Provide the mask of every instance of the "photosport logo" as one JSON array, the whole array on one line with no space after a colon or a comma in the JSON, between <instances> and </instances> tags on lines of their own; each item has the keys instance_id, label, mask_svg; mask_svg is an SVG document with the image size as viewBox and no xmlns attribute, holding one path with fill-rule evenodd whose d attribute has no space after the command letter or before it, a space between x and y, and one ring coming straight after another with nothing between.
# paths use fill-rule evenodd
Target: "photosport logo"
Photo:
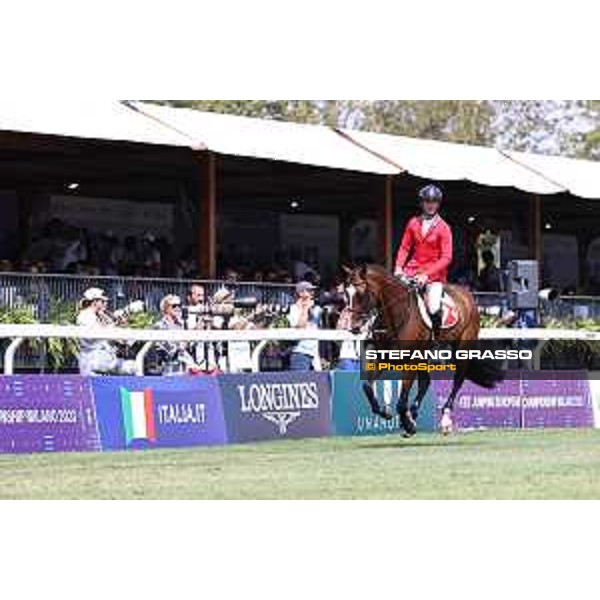
<instances>
[{"instance_id":1,"label":"photosport logo","mask_svg":"<svg viewBox=\"0 0 600 600\"><path fill-rule=\"evenodd\" d=\"M280 436L285 436L290 426L301 417L303 411L319 410L319 390L316 382L294 383L253 383L249 385L237 385L240 404L242 414L253 414L258 415L275 426Z\"/></svg>"},{"instance_id":2,"label":"photosport logo","mask_svg":"<svg viewBox=\"0 0 600 600\"><path fill-rule=\"evenodd\" d=\"M524 372L533 373L534 354L531 348L521 346L520 341L510 342L511 346L502 341L490 340L462 341L459 347L448 343L417 340L419 341L396 341L388 343L361 343L361 379L383 378L388 379L402 379L407 376L433 376L437 379L453 379L461 371L467 370L467 375L485 374L500 371L514 374Z\"/></svg>"},{"instance_id":3,"label":"photosport logo","mask_svg":"<svg viewBox=\"0 0 600 600\"><path fill-rule=\"evenodd\" d=\"M142 391L132 391L121 386L120 393L122 414L126 446L129 446L135 440L143 440L154 443L157 441L155 417L154 416L154 402L152 390L148 388Z\"/></svg>"}]
</instances>

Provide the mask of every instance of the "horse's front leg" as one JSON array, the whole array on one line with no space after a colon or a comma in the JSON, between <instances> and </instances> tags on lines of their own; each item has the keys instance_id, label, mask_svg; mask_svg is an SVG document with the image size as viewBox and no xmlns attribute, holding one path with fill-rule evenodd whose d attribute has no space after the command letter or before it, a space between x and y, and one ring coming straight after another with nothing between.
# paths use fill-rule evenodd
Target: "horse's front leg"
<instances>
[{"instance_id":1,"label":"horse's front leg","mask_svg":"<svg viewBox=\"0 0 600 600\"><path fill-rule=\"evenodd\" d=\"M417 394L410 408L411 415L416 424L417 423L421 405L426 395L431 383L431 377L427 371L419 371L417 379L418 381L418 389Z\"/></svg>"},{"instance_id":2,"label":"horse's front leg","mask_svg":"<svg viewBox=\"0 0 600 600\"><path fill-rule=\"evenodd\" d=\"M386 420L392 420L393 416L392 411L386 403L382 409L377 399L375 391L375 380L379 377L380 372L368 372L367 381L363 383L363 391L370 406L372 412Z\"/></svg>"},{"instance_id":3,"label":"horse's front leg","mask_svg":"<svg viewBox=\"0 0 600 600\"><path fill-rule=\"evenodd\" d=\"M399 400L397 406L397 410L400 418L400 422L404 430L407 437L415 435L417 431L417 427L416 422L409 409L409 393L415 378L415 372L408 371L406 378L402 382L402 387Z\"/></svg>"}]
</instances>

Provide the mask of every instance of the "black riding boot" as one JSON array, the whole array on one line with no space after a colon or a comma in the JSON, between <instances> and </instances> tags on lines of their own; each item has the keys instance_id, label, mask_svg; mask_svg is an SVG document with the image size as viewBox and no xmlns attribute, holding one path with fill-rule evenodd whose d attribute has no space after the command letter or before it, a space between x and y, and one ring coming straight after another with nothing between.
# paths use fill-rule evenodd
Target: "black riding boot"
<instances>
[{"instance_id":1,"label":"black riding boot","mask_svg":"<svg viewBox=\"0 0 600 600\"><path fill-rule=\"evenodd\" d=\"M436 312L431 314L432 329L431 332L431 340L435 340L439 338L442 321L442 314L440 309Z\"/></svg>"}]
</instances>

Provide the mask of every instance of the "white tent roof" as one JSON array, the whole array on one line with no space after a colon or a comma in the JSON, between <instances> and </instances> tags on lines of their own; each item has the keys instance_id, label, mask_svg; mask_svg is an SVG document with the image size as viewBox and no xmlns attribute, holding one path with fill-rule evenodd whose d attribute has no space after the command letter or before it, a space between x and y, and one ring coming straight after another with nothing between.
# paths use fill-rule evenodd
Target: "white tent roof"
<instances>
[{"instance_id":1,"label":"white tent roof","mask_svg":"<svg viewBox=\"0 0 600 600\"><path fill-rule=\"evenodd\" d=\"M107 140L125 141L176 146L191 146L191 141L186 136L164 126L116 101L64 100L18 100L0 98L0 130Z\"/></svg>"},{"instance_id":2,"label":"white tent roof","mask_svg":"<svg viewBox=\"0 0 600 600\"><path fill-rule=\"evenodd\" d=\"M511 160L495 149L490 148L384 134L347 130L342 130L343 134L363 146L390 160L401 169L419 177L441 181L466 180L489 186L514 187L527 192L542 194L551 194L566 191L563 187L526 167Z\"/></svg>"},{"instance_id":3,"label":"white tent roof","mask_svg":"<svg viewBox=\"0 0 600 600\"><path fill-rule=\"evenodd\" d=\"M584 160L579 160L561 157L518 152L506 152L504 153L518 163L531 169L565 188L572 194L583 198L600 199L600 162Z\"/></svg>"},{"instance_id":4,"label":"white tent roof","mask_svg":"<svg viewBox=\"0 0 600 600\"><path fill-rule=\"evenodd\" d=\"M398 169L367 151L347 142L333 130L327 127L301 124L199 111L192 109L168 107L136 102L135 106L142 112L191 136L197 143L221 154L277 160L325 167L380 174L397 174Z\"/></svg>"},{"instance_id":5,"label":"white tent roof","mask_svg":"<svg viewBox=\"0 0 600 600\"><path fill-rule=\"evenodd\" d=\"M129 106L117 101L63 100L13 100L0 97L0 130L35 133L93 139L123 141L211 150L223 154L274 160L377 174L397 174L404 171L424 178L442 181L466 180L489 186L513 187L530 193L551 194L568 191L575 196L600 199L600 163L542 155L500 151L491 148L351 130L334 130L326 127L244 117L134 102Z\"/></svg>"}]
</instances>

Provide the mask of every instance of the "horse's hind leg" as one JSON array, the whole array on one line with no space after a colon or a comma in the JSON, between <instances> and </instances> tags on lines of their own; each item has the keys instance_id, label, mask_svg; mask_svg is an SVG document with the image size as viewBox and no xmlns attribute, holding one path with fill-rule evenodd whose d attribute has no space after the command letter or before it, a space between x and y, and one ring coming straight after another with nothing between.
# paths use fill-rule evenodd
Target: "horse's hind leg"
<instances>
[{"instance_id":1,"label":"horse's hind leg","mask_svg":"<svg viewBox=\"0 0 600 600\"><path fill-rule=\"evenodd\" d=\"M419 371L418 376L418 389L417 394L411 406L410 411L412 417L416 424L418 419L420 408L423 401L430 386L431 381L431 377L427 371Z\"/></svg>"},{"instance_id":2,"label":"horse's hind leg","mask_svg":"<svg viewBox=\"0 0 600 600\"><path fill-rule=\"evenodd\" d=\"M440 427L442 434L446 435L452 432L453 427L452 414L455 399L461 387L465 380L467 371L468 363L467 361L458 361L454 378L451 392L442 409L442 416L440 424Z\"/></svg>"},{"instance_id":3,"label":"horse's hind leg","mask_svg":"<svg viewBox=\"0 0 600 600\"><path fill-rule=\"evenodd\" d=\"M409 393L415 378L415 372L410 372L403 381L399 400L397 406L398 413L400 418L400 422L405 432L406 436L412 436L416 434L417 430L417 426L409 408Z\"/></svg>"}]
</instances>

